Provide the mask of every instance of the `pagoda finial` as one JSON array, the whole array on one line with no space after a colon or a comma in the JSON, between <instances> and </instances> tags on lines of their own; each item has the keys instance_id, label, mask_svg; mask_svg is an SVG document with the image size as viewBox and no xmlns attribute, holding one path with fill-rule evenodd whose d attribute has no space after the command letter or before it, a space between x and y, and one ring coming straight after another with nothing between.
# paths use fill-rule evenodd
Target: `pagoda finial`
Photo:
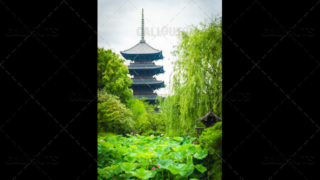
<instances>
[{"instance_id":1,"label":"pagoda finial","mask_svg":"<svg viewBox=\"0 0 320 180\"><path fill-rule=\"evenodd\" d=\"M140 41L140 42L145 43L144 36L144 13L142 8L142 30L141 28L142 32L142 34L141 32L142 37Z\"/></svg>"}]
</instances>

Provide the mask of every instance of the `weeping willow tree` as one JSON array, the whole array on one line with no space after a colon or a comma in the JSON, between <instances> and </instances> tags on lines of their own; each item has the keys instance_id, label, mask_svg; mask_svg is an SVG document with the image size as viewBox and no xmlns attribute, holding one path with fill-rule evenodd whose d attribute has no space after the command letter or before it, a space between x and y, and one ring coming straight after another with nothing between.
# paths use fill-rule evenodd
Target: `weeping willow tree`
<instances>
[{"instance_id":1,"label":"weeping willow tree","mask_svg":"<svg viewBox=\"0 0 320 180\"><path fill-rule=\"evenodd\" d=\"M173 63L174 67L172 77L170 81L170 88L171 94L162 101L161 101L160 105L166 121L166 130L168 134L174 136L189 132L189 134L195 133L194 129L196 125L196 119L204 116L212 108L214 113L218 116L222 118L222 61L222 26L220 16L200 24L200 28L195 26L191 26L189 31L181 32L179 35L179 44L172 53L178 59ZM205 126L200 124L196 126Z\"/></svg>"}]
</instances>

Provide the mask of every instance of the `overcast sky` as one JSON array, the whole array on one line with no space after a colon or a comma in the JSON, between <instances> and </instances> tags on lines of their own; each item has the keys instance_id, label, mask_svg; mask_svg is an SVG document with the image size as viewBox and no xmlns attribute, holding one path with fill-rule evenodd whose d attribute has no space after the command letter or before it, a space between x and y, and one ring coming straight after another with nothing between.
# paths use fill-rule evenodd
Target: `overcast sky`
<instances>
[{"instance_id":1,"label":"overcast sky","mask_svg":"<svg viewBox=\"0 0 320 180\"><path fill-rule=\"evenodd\" d=\"M155 77L159 80L164 80L167 87L155 91L160 95L165 96L169 92L168 90L170 77L173 67L172 63L175 59L171 53L178 42L177 35L178 28L184 30L188 28L188 26L193 25L200 27L198 24L213 16L222 16L222 0L136 0L120 0L116 1L104 0L98 0L98 47L103 47L106 49L111 49L122 57L120 51L126 50L137 44L141 39L141 29L142 7L144 10L144 15L145 37L146 42L155 49L162 50L164 58L163 60L154 61L158 65L163 65L164 73ZM128 60L125 64L129 64ZM162 28L167 27L166 30Z\"/></svg>"}]
</instances>

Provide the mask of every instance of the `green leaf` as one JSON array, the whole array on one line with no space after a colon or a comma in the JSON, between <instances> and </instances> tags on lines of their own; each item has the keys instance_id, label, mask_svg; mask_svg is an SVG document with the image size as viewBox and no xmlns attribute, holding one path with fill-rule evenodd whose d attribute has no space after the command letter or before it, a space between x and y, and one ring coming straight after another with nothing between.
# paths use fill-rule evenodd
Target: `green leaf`
<instances>
[{"instance_id":1,"label":"green leaf","mask_svg":"<svg viewBox=\"0 0 320 180\"><path fill-rule=\"evenodd\" d=\"M180 160L181 160L186 157L187 153L186 151L181 151L176 153L176 158Z\"/></svg>"},{"instance_id":2,"label":"green leaf","mask_svg":"<svg viewBox=\"0 0 320 180\"><path fill-rule=\"evenodd\" d=\"M124 159L128 161L133 163L134 162L138 159L137 158L129 155L127 155Z\"/></svg>"},{"instance_id":3,"label":"green leaf","mask_svg":"<svg viewBox=\"0 0 320 180\"><path fill-rule=\"evenodd\" d=\"M145 159L153 159L151 158L156 157L156 154L154 153L149 152L145 153L141 153L136 157L141 157Z\"/></svg>"},{"instance_id":4,"label":"green leaf","mask_svg":"<svg viewBox=\"0 0 320 180\"><path fill-rule=\"evenodd\" d=\"M179 151L184 151L185 153L187 148L189 152L189 148L195 146L192 144L184 144L186 145L182 145L179 149Z\"/></svg>"},{"instance_id":5,"label":"green leaf","mask_svg":"<svg viewBox=\"0 0 320 180\"><path fill-rule=\"evenodd\" d=\"M100 144L102 145L108 149L113 148L113 145L111 143L103 141L101 142L100 140L99 143Z\"/></svg>"},{"instance_id":6,"label":"green leaf","mask_svg":"<svg viewBox=\"0 0 320 180\"><path fill-rule=\"evenodd\" d=\"M113 170L113 171L117 169L118 167L118 165L113 165L112 163L112 165L104 168L104 169L109 170Z\"/></svg>"},{"instance_id":7,"label":"green leaf","mask_svg":"<svg viewBox=\"0 0 320 180\"><path fill-rule=\"evenodd\" d=\"M170 164L170 166L169 164L167 168L172 174L177 175L179 173L180 169L177 168L174 164Z\"/></svg>"},{"instance_id":8,"label":"green leaf","mask_svg":"<svg viewBox=\"0 0 320 180\"><path fill-rule=\"evenodd\" d=\"M194 155L194 157L198 159L202 159L206 157L208 155L208 151L206 150L201 150L197 151Z\"/></svg>"},{"instance_id":9,"label":"green leaf","mask_svg":"<svg viewBox=\"0 0 320 180\"><path fill-rule=\"evenodd\" d=\"M125 162L121 164L120 167L121 167L123 171L129 172L133 170L136 166L134 163Z\"/></svg>"},{"instance_id":10,"label":"green leaf","mask_svg":"<svg viewBox=\"0 0 320 180\"><path fill-rule=\"evenodd\" d=\"M201 164L198 164L194 167L196 167L196 169L202 173L203 173L208 170L207 169L206 167L205 167Z\"/></svg>"},{"instance_id":11,"label":"green leaf","mask_svg":"<svg viewBox=\"0 0 320 180\"><path fill-rule=\"evenodd\" d=\"M116 174L118 174L122 172L124 170L120 167L119 167L113 172Z\"/></svg>"},{"instance_id":12,"label":"green leaf","mask_svg":"<svg viewBox=\"0 0 320 180\"><path fill-rule=\"evenodd\" d=\"M191 169L187 170L187 172L184 177L188 177L189 176L193 173L194 169Z\"/></svg>"},{"instance_id":13,"label":"green leaf","mask_svg":"<svg viewBox=\"0 0 320 180\"><path fill-rule=\"evenodd\" d=\"M195 153L197 150L195 146L191 146L188 148L188 152L191 153Z\"/></svg>"},{"instance_id":14,"label":"green leaf","mask_svg":"<svg viewBox=\"0 0 320 180\"><path fill-rule=\"evenodd\" d=\"M152 177L153 175L153 173L149 171L142 168L139 169L135 171L130 172L134 175L132 176L135 176L140 179L148 179Z\"/></svg>"},{"instance_id":15,"label":"green leaf","mask_svg":"<svg viewBox=\"0 0 320 180\"><path fill-rule=\"evenodd\" d=\"M156 152L158 157L163 155L164 154L164 150L157 149L153 150Z\"/></svg>"},{"instance_id":16,"label":"green leaf","mask_svg":"<svg viewBox=\"0 0 320 180\"><path fill-rule=\"evenodd\" d=\"M194 165L192 164L187 164L186 168L187 170L187 172L184 177L188 177L189 176L193 173L194 169Z\"/></svg>"},{"instance_id":17,"label":"green leaf","mask_svg":"<svg viewBox=\"0 0 320 180\"><path fill-rule=\"evenodd\" d=\"M180 142L184 139L180 137L174 137L173 139Z\"/></svg>"},{"instance_id":18,"label":"green leaf","mask_svg":"<svg viewBox=\"0 0 320 180\"><path fill-rule=\"evenodd\" d=\"M160 166L160 168L162 168L167 169L168 165L173 164L173 160L169 159L162 159L158 158L157 161L157 162Z\"/></svg>"},{"instance_id":19,"label":"green leaf","mask_svg":"<svg viewBox=\"0 0 320 180\"><path fill-rule=\"evenodd\" d=\"M124 163L124 160L120 158L116 158L118 159L113 160L113 164L115 164L120 165L123 161Z\"/></svg>"},{"instance_id":20,"label":"green leaf","mask_svg":"<svg viewBox=\"0 0 320 180\"><path fill-rule=\"evenodd\" d=\"M172 164L168 166L168 170L174 174L177 175L175 174L179 174L184 177L186 175L188 166L186 165L188 164L179 164L176 166L173 164Z\"/></svg>"}]
</instances>

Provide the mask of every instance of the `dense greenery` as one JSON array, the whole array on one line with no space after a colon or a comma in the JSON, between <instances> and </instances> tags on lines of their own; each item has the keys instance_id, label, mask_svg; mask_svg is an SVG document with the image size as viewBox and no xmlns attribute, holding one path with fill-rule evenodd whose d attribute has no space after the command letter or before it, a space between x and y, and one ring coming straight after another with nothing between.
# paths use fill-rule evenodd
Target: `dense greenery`
<instances>
[{"instance_id":1,"label":"dense greenery","mask_svg":"<svg viewBox=\"0 0 320 180\"><path fill-rule=\"evenodd\" d=\"M119 134L131 131L143 134L161 134L165 130L165 126L160 114L154 113L155 105L150 105L143 99L140 100L132 98L133 96L132 92L129 88L132 82L131 78L127 75L129 72L127 67L124 63L124 59L120 59L118 55L110 50L105 50L102 48L98 48L98 100L98 133L108 132Z\"/></svg>"},{"instance_id":2,"label":"dense greenery","mask_svg":"<svg viewBox=\"0 0 320 180\"><path fill-rule=\"evenodd\" d=\"M180 37L179 35L180 42L173 53L178 59L174 62L173 78L170 82L171 93L161 104L161 108L164 114L164 118L166 122L166 130L170 135L175 136L186 133L190 130L189 134L195 135L194 128L196 124L195 120L209 112L211 108L217 116L222 117L222 105L221 101L222 97L222 65L221 61L222 55L222 38L221 19L217 17L214 21L210 21L206 23L201 23L201 30L195 26L191 26L189 32L181 32Z\"/></svg>"},{"instance_id":3,"label":"dense greenery","mask_svg":"<svg viewBox=\"0 0 320 180\"><path fill-rule=\"evenodd\" d=\"M183 32L179 35L179 44L172 53L178 59L173 63L174 67L169 89L171 93L163 99L158 98L159 104L151 105L143 99L134 99L130 88L131 81L128 75L129 71L122 58L110 50L98 49L98 167L98 179L162 179L205 179L210 173L210 179L221 180L221 168L222 122L218 122L212 127L205 129L198 139L194 127L205 127L202 123L197 124L195 120L202 117L212 109L215 114L222 118L222 65L221 60L222 42L221 17L201 24L201 27L191 26L189 31ZM159 106L160 112L155 114L154 109ZM192 143L198 141L198 146Z\"/></svg>"},{"instance_id":4,"label":"dense greenery","mask_svg":"<svg viewBox=\"0 0 320 180\"><path fill-rule=\"evenodd\" d=\"M195 144L195 138L188 136L171 138L163 136L158 137L156 136L144 136L127 134L128 137L118 136L98 137L98 178L99 180L112 178L117 180L120 179L163 179L185 179L196 180L206 177L206 171L208 151Z\"/></svg>"},{"instance_id":5,"label":"dense greenery","mask_svg":"<svg viewBox=\"0 0 320 180\"><path fill-rule=\"evenodd\" d=\"M202 117L212 109L217 116L222 118L222 65L221 61L222 57L222 33L221 18L217 18L212 21L208 21L200 24L200 29L193 25L188 32L182 32L179 37L180 42L173 53L178 59L174 63L173 79L170 82L171 94L160 103L161 108L166 125L166 133L170 136L178 136L187 133L192 136L196 136L195 127L205 127L202 123L196 124L196 119ZM212 127L205 130L202 134L199 139L201 147L209 152L207 160L208 168L214 179L221 179L222 170L221 157L222 123L218 122Z\"/></svg>"},{"instance_id":6,"label":"dense greenery","mask_svg":"<svg viewBox=\"0 0 320 180\"><path fill-rule=\"evenodd\" d=\"M205 129L201 136L199 140L201 148L202 148L208 151L209 155L208 154L207 162L208 166L207 167L210 173L214 180L218 180L221 179L222 175L222 158L221 160L222 154L222 121L218 122L212 127Z\"/></svg>"},{"instance_id":7,"label":"dense greenery","mask_svg":"<svg viewBox=\"0 0 320 180\"><path fill-rule=\"evenodd\" d=\"M133 122L131 117L132 113L125 105L120 102L119 97L109 94L104 90L98 90L98 105L97 109L98 113L98 133L105 132L124 132L129 128L132 126Z\"/></svg>"},{"instance_id":8,"label":"dense greenery","mask_svg":"<svg viewBox=\"0 0 320 180\"><path fill-rule=\"evenodd\" d=\"M137 133L143 135L149 135L153 134L156 135L161 134L163 133L165 129L165 125L161 113L155 113L154 110L158 104L154 105L150 104L143 99L138 100L133 98L129 101L128 105L129 109L133 112L133 114L132 118L134 122L133 126L131 130L135 133Z\"/></svg>"}]
</instances>

